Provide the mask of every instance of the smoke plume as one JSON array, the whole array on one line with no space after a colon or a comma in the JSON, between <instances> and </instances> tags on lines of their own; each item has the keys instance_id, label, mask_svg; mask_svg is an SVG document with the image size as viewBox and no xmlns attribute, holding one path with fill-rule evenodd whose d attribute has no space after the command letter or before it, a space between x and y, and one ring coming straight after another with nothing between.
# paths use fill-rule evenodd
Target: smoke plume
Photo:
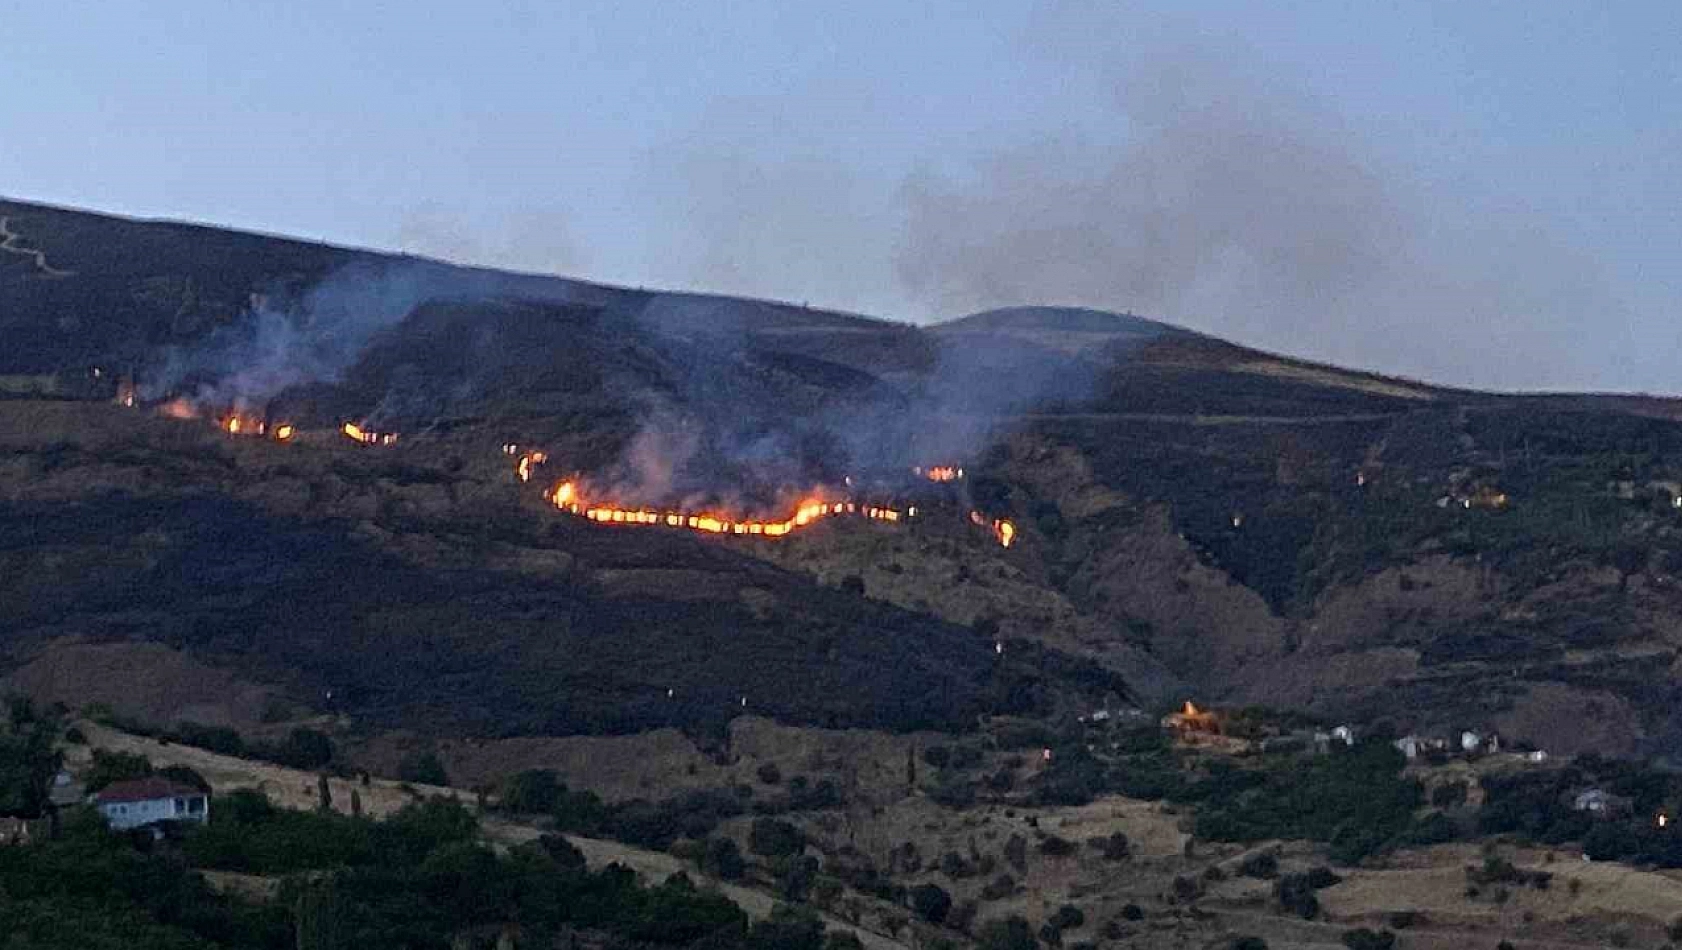
<instances>
[{"instance_id":1,"label":"smoke plume","mask_svg":"<svg viewBox=\"0 0 1682 950\"><path fill-rule=\"evenodd\" d=\"M1590 378L1580 356L1626 313L1585 255L1554 239L1540 214L1511 202L1475 204L1477 196L1427 180L1289 78L1250 63L1241 52L1192 48L1169 43L1117 67L1109 114L1126 131L1119 141L1075 133L1000 147L980 157L971 177L916 173L903 186L908 229L895 266L905 289L925 311L951 316L987 307L1056 303L1138 312L1276 351L1449 382L1491 387L1584 385Z\"/></svg>"}]
</instances>

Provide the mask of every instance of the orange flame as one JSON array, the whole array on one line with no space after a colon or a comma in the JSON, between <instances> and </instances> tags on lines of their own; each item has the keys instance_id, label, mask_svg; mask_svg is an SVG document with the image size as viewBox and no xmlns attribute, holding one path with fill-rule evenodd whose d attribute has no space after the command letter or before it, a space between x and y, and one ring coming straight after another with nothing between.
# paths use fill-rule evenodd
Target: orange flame
<instances>
[{"instance_id":1,"label":"orange flame","mask_svg":"<svg viewBox=\"0 0 1682 950\"><path fill-rule=\"evenodd\" d=\"M1004 519L993 519L990 523L980 512L971 511L969 516L972 523L976 525L989 528L1000 545L1006 548L1012 547L1017 530L1012 522Z\"/></svg>"},{"instance_id":2,"label":"orange flame","mask_svg":"<svg viewBox=\"0 0 1682 950\"><path fill-rule=\"evenodd\" d=\"M218 427L230 435L259 436L267 434L268 426L261 418L243 414L236 410L232 410L218 420Z\"/></svg>"},{"instance_id":3,"label":"orange flame","mask_svg":"<svg viewBox=\"0 0 1682 950\"><path fill-rule=\"evenodd\" d=\"M377 433L369 431L355 423L347 422L342 425L341 430L348 438L365 445L374 445L389 446L395 444L398 439L398 435L394 433Z\"/></svg>"},{"instance_id":4,"label":"orange flame","mask_svg":"<svg viewBox=\"0 0 1682 950\"><path fill-rule=\"evenodd\" d=\"M531 451L520 455L516 463L516 470L519 480L523 483L529 482L533 468L546 462L548 458L546 453L539 451ZM518 447L511 444L504 447L505 453L509 449Z\"/></svg>"},{"instance_id":5,"label":"orange flame","mask_svg":"<svg viewBox=\"0 0 1682 950\"><path fill-rule=\"evenodd\" d=\"M964 479L965 475L964 471L961 467L953 466L936 466L928 468L916 467L913 470L915 474L920 475L931 481L945 483Z\"/></svg>"},{"instance_id":6,"label":"orange flame","mask_svg":"<svg viewBox=\"0 0 1682 950\"><path fill-rule=\"evenodd\" d=\"M904 515L898 510L876 506L862 506L852 502L828 502L818 499L809 499L800 503L788 517L776 520L740 520L717 513L618 507L610 505L588 505L583 502L576 482L566 481L558 484L544 497L557 508L600 524L661 526L686 529L702 533L738 536L780 538L825 518L843 514L857 514L872 520L898 522Z\"/></svg>"},{"instance_id":7,"label":"orange flame","mask_svg":"<svg viewBox=\"0 0 1682 950\"><path fill-rule=\"evenodd\" d=\"M282 424L274 428L273 434L275 439L282 442L289 441L295 436L295 427L290 424Z\"/></svg>"}]
</instances>

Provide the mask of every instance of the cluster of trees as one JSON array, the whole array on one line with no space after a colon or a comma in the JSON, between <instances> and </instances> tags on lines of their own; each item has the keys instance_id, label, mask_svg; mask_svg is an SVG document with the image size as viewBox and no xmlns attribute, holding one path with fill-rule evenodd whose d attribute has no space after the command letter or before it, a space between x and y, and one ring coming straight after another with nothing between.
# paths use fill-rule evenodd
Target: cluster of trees
<instances>
[{"instance_id":1,"label":"cluster of trees","mask_svg":"<svg viewBox=\"0 0 1682 950\"><path fill-rule=\"evenodd\" d=\"M209 826L188 832L179 852L111 833L90 809L71 816L59 840L0 850L0 929L19 945L46 950L208 950L219 947L331 950L335 948L447 948L462 934L492 934L515 927L530 945L552 945L571 931L597 932L611 942L658 946L705 945L721 950L857 950L855 937L826 933L814 913L785 909L751 926L744 912L722 896L702 891L681 875L650 888L617 864L591 873L577 849L553 834L500 853L482 843L474 814L453 800L437 799L412 804L384 821L275 808L258 793L242 792L216 799ZM285 877L277 900L252 904L213 892L193 868L212 868Z\"/></svg>"},{"instance_id":2,"label":"cluster of trees","mask_svg":"<svg viewBox=\"0 0 1682 950\"><path fill-rule=\"evenodd\" d=\"M330 737L321 731L305 727L294 728L278 741L249 741L235 728L182 721L169 728L157 728L147 723L117 714L100 705L83 710L93 720L131 734L145 736L167 743L179 743L230 756L267 761L290 768L313 770L325 768L334 762L336 749Z\"/></svg>"},{"instance_id":3,"label":"cluster of trees","mask_svg":"<svg viewBox=\"0 0 1682 950\"><path fill-rule=\"evenodd\" d=\"M1275 838L1306 839L1329 842L1334 860L1351 863L1405 839L1415 823L1414 814L1422 799L1419 784L1400 776L1406 759L1380 736L1346 747L1335 747L1330 755L1294 756L1253 769L1241 769L1225 763L1213 763L1205 777L1184 787L1180 797L1198 803L1197 834L1214 840L1247 841Z\"/></svg>"},{"instance_id":4,"label":"cluster of trees","mask_svg":"<svg viewBox=\"0 0 1682 950\"><path fill-rule=\"evenodd\" d=\"M1514 834L1544 844L1579 842L1590 858L1655 864L1664 867L1682 867L1682 830L1677 829L1676 806L1682 802L1682 778L1637 762L1605 759L1592 754L1578 757L1571 765L1559 770L1486 776L1483 782L1486 798L1478 817L1478 831L1485 835ZM1599 815L1574 809L1574 794L1588 787L1599 787L1628 805L1616 813ZM1661 828L1657 818L1660 813L1671 817Z\"/></svg>"},{"instance_id":5,"label":"cluster of trees","mask_svg":"<svg viewBox=\"0 0 1682 950\"><path fill-rule=\"evenodd\" d=\"M59 718L51 712L41 713L27 698L13 697L7 703L7 715L0 729L0 815L33 818L41 816L47 808L51 782L60 767L61 758L56 748L60 727Z\"/></svg>"}]
</instances>

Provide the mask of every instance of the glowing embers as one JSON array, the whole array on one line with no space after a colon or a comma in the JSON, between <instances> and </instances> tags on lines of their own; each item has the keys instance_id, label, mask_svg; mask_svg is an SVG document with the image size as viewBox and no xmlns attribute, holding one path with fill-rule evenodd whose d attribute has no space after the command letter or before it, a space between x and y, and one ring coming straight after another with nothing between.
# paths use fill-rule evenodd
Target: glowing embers
<instances>
[{"instance_id":1,"label":"glowing embers","mask_svg":"<svg viewBox=\"0 0 1682 950\"><path fill-rule=\"evenodd\" d=\"M914 467L913 472L917 475L923 477L932 482L943 483L959 481L965 479L965 472L963 468L955 466L934 466L930 467Z\"/></svg>"},{"instance_id":2,"label":"glowing embers","mask_svg":"<svg viewBox=\"0 0 1682 950\"><path fill-rule=\"evenodd\" d=\"M546 453L535 451L520 454L516 463L516 472L519 479L522 483L529 482L534 468L547 462L547 457Z\"/></svg>"},{"instance_id":3,"label":"glowing embers","mask_svg":"<svg viewBox=\"0 0 1682 950\"><path fill-rule=\"evenodd\" d=\"M370 431L355 423L347 422L341 426L341 432L347 437L363 445L378 446L390 446L395 444L399 437L396 433L379 433Z\"/></svg>"},{"instance_id":4,"label":"glowing embers","mask_svg":"<svg viewBox=\"0 0 1682 950\"><path fill-rule=\"evenodd\" d=\"M988 520L978 511L971 511L969 516L972 523L989 529L998 543L1005 548L1012 547L1016 534L1016 528L1012 522L1004 519L996 519Z\"/></svg>"},{"instance_id":5,"label":"glowing embers","mask_svg":"<svg viewBox=\"0 0 1682 950\"><path fill-rule=\"evenodd\" d=\"M847 501L805 500L786 518L769 520L745 519L720 513L621 507L610 505L591 505L583 500L577 482L567 481L558 484L544 496L557 508L599 524L659 526L689 530L702 533L752 537L783 537L826 518L848 515L896 524L908 515L896 509Z\"/></svg>"}]
</instances>

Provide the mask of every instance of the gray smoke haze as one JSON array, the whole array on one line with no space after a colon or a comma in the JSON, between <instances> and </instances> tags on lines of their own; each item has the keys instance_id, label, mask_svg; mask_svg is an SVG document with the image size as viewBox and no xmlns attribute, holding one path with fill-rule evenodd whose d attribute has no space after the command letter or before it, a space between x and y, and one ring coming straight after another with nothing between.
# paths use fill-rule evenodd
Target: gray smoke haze
<instances>
[{"instance_id":1,"label":"gray smoke haze","mask_svg":"<svg viewBox=\"0 0 1682 950\"><path fill-rule=\"evenodd\" d=\"M654 156L650 169L651 218L666 237L648 268L649 282L797 301L928 323L1007 305L1068 305L1140 313L1265 349L1435 381L1491 388L1569 388L1593 385L1610 334L1628 333L1631 306L1612 292L1593 255L1561 236L1558 221L1503 194L1496 168L1482 181L1437 177L1408 118L1343 116L1298 75L1261 61L1241 45L1175 35L1171 28L1135 37L1124 17L1100 5L1071 4L1024 41L1025 58L1056 49L1074 96L1096 96L1084 126L998 133L979 149L964 141L942 167L888 180L868 171L873 159L806 140L800 122L778 117L775 101L729 108ZM1620 339L1622 353L1655 351Z\"/></svg>"},{"instance_id":2,"label":"gray smoke haze","mask_svg":"<svg viewBox=\"0 0 1682 950\"><path fill-rule=\"evenodd\" d=\"M264 298L232 324L219 329L201 343L167 349L160 364L142 376L142 395L149 400L181 394L209 408L261 409L280 392L298 385L336 382L357 360L377 334L404 319L418 304L437 297L492 293L501 282L495 274L461 271L423 261L345 265L295 300Z\"/></svg>"},{"instance_id":3,"label":"gray smoke haze","mask_svg":"<svg viewBox=\"0 0 1682 950\"><path fill-rule=\"evenodd\" d=\"M1552 239L1538 214L1510 204L1475 204L1478 196L1423 180L1293 83L1228 53L1180 47L1149 53L1115 69L1113 115L1128 128L1122 146L1075 137L1004 146L980 159L972 179L917 174L903 188L909 223L896 266L906 291L930 311L951 315L995 306L1054 303L1139 312L1275 351L1459 383L1492 387L1585 385L1591 376L1576 351L1623 322L1626 308L1606 288L1588 257Z\"/></svg>"}]
</instances>

